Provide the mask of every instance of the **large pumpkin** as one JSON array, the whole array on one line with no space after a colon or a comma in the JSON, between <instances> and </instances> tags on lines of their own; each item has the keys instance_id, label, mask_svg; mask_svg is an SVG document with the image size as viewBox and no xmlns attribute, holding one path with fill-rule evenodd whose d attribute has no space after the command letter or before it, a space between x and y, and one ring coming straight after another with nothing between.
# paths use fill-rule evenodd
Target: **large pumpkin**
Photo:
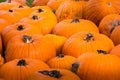
<instances>
[{"instance_id":1,"label":"large pumpkin","mask_svg":"<svg viewBox=\"0 0 120 80\"><path fill-rule=\"evenodd\" d=\"M106 16L101 20L101 21L99 25L99 29L101 33L107 35L109 38L115 28L116 26L120 25L120 15L116 14L110 14Z\"/></svg>"},{"instance_id":2,"label":"large pumpkin","mask_svg":"<svg viewBox=\"0 0 120 80\"><path fill-rule=\"evenodd\" d=\"M37 27L24 22L20 23L22 22L20 22L10 25L3 29L2 34L3 44L5 48L6 48L8 41L13 37L22 33L35 34L42 34L39 28Z\"/></svg>"},{"instance_id":3,"label":"large pumpkin","mask_svg":"<svg viewBox=\"0 0 120 80\"><path fill-rule=\"evenodd\" d=\"M75 56L73 57L78 57L82 54L86 52L96 52L96 50L100 50L98 49L103 50L104 50L108 52L114 47L114 45L111 39L109 38L105 35L97 33L87 32L79 32L73 35L69 38L68 39L65 43L63 47L62 53L68 55Z\"/></svg>"},{"instance_id":4,"label":"large pumpkin","mask_svg":"<svg viewBox=\"0 0 120 80\"><path fill-rule=\"evenodd\" d=\"M71 19L75 17L82 18L83 16L83 12L84 8L87 3L86 1L76 0L67 0L63 2L59 7L56 12L56 15L59 23L61 21L64 19Z\"/></svg>"},{"instance_id":5,"label":"large pumpkin","mask_svg":"<svg viewBox=\"0 0 120 80\"><path fill-rule=\"evenodd\" d=\"M99 33L99 31L96 25L92 22L88 20L75 18L73 19L67 19L60 22L56 24L56 25L53 30L53 33L64 36L68 38L74 34L81 31L86 31Z\"/></svg>"},{"instance_id":6,"label":"large pumpkin","mask_svg":"<svg viewBox=\"0 0 120 80\"><path fill-rule=\"evenodd\" d=\"M27 78L24 80L81 80L77 75L68 70L64 69L41 69L43 70L38 70L38 71Z\"/></svg>"},{"instance_id":7,"label":"large pumpkin","mask_svg":"<svg viewBox=\"0 0 120 80\"><path fill-rule=\"evenodd\" d=\"M10 40L9 40L6 50L5 55L6 61L8 61L18 58L29 58L38 59L44 61L44 62L50 59L51 59L51 58L56 56L56 50L52 43L47 43L47 41L42 41L41 38L43 36L36 34L30 34L32 35L28 34L20 34L22 35L18 35L14 37Z\"/></svg>"},{"instance_id":8,"label":"large pumpkin","mask_svg":"<svg viewBox=\"0 0 120 80\"><path fill-rule=\"evenodd\" d=\"M12 61L5 63L2 67L1 65L0 72L0 77L5 79L6 80L25 80L25 78L29 76L36 71L42 69L48 69L49 67L47 64L39 60L31 59L24 58L22 59L16 59Z\"/></svg>"},{"instance_id":9,"label":"large pumpkin","mask_svg":"<svg viewBox=\"0 0 120 80\"><path fill-rule=\"evenodd\" d=\"M85 53L80 56L79 57L74 63L73 65L72 63L72 71L79 75L79 77L83 80L120 80L120 75L119 77L120 71L119 66L120 68L120 64L119 61L120 63L120 58L114 55L107 54L101 53L98 54L94 53Z\"/></svg>"},{"instance_id":10,"label":"large pumpkin","mask_svg":"<svg viewBox=\"0 0 120 80\"><path fill-rule=\"evenodd\" d=\"M72 66L71 65L75 62L76 58L72 56L62 54L58 54L57 56L53 58L48 61L47 62L48 65L52 68L65 69L66 69L70 70Z\"/></svg>"},{"instance_id":11,"label":"large pumpkin","mask_svg":"<svg viewBox=\"0 0 120 80\"><path fill-rule=\"evenodd\" d=\"M84 14L84 18L88 19L92 21L97 25L99 25L99 24L103 17L104 17L109 14L114 13L119 14L120 13L120 9L119 4L120 6L120 0L89 0L87 5L86 6L84 10L85 10Z\"/></svg>"}]
</instances>

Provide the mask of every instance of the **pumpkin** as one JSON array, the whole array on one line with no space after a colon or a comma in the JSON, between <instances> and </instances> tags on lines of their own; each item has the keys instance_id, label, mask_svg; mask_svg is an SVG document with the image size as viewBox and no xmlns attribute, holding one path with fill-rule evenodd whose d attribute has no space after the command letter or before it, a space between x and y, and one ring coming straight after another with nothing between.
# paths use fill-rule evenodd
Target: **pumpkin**
<instances>
[{"instance_id":1,"label":"pumpkin","mask_svg":"<svg viewBox=\"0 0 120 80\"><path fill-rule=\"evenodd\" d=\"M85 53L79 56L76 61L72 64L72 71L76 73L82 80L120 80L120 75L119 77L120 72L119 67L120 67L120 63L118 62L120 62L120 58L114 55L107 54L101 53L97 54L93 52L94 53Z\"/></svg>"},{"instance_id":2,"label":"pumpkin","mask_svg":"<svg viewBox=\"0 0 120 80\"><path fill-rule=\"evenodd\" d=\"M56 50L54 46L53 47L52 43L47 43L47 41L43 41L41 40L42 36L38 34L30 34L32 35L28 34L20 34L22 35L18 35L14 37L10 40L9 41L6 49L5 56L7 62L17 58L17 59L22 58L31 58L41 60L45 62L53 57L57 56L56 55Z\"/></svg>"},{"instance_id":3,"label":"pumpkin","mask_svg":"<svg viewBox=\"0 0 120 80\"><path fill-rule=\"evenodd\" d=\"M120 44L120 36L119 38L120 32L120 24L119 26L120 22L119 22L115 25L119 25L115 27L110 36L111 39L114 43L116 45Z\"/></svg>"},{"instance_id":4,"label":"pumpkin","mask_svg":"<svg viewBox=\"0 0 120 80\"><path fill-rule=\"evenodd\" d=\"M71 65L75 62L76 58L72 56L62 54L58 54L57 56L49 60L47 63L50 67L51 68L65 69L66 69L70 70L72 66Z\"/></svg>"},{"instance_id":5,"label":"pumpkin","mask_svg":"<svg viewBox=\"0 0 120 80\"><path fill-rule=\"evenodd\" d=\"M56 24L56 25L53 30L53 33L64 36L68 38L74 34L81 31L87 31L99 33L99 31L96 25L92 22L88 20L75 18L73 19L69 19L63 20Z\"/></svg>"},{"instance_id":6,"label":"pumpkin","mask_svg":"<svg viewBox=\"0 0 120 80\"><path fill-rule=\"evenodd\" d=\"M76 0L67 0L63 2L56 11L56 15L59 23L61 21L64 19L71 19L75 17L82 18L83 18L83 12L85 5L86 7L87 2L86 1Z\"/></svg>"},{"instance_id":7,"label":"pumpkin","mask_svg":"<svg viewBox=\"0 0 120 80\"><path fill-rule=\"evenodd\" d=\"M29 76L36 71L42 69L48 69L49 67L47 64L42 61L33 59L21 58L23 59L15 59L11 61L6 63L2 66L1 65L0 72L0 77L5 79L6 80L25 80L25 78Z\"/></svg>"},{"instance_id":8,"label":"pumpkin","mask_svg":"<svg viewBox=\"0 0 120 80\"><path fill-rule=\"evenodd\" d=\"M47 6L48 6L52 9L57 10L58 8L65 0L49 0L47 4Z\"/></svg>"},{"instance_id":9,"label":"pumpkin","mask_svg":"<svg viewBox=\"0 0 120 80\"><path fill-rule=\"evenodd\" d=\"M120 15L116 14L110 14L106 16L101 20L101 21L98 28L99 28L100 32L101 33L107 35L109 38L112 32L115 28L116 26L120 25Z\"/></svg>"},{"instance_id":10,"label":"pumpkin","mask_svg":"<svg viewBox=\"0 0 120 80\"><path fill-rule=\"evenodd\" d=\"M1 55L0 53L0 68L4 63L4 59Z\"/></svg>"},{"instance_id":11,"label":"pumpkin","mask_svg":"<svg viewBox=\"0 0 120 80\"><path fill-rule=\"evenodd\" d=\"M2 55L3 51L2 48L3 50L2 42L2 38L0 34L0 52Z\"/></svg>"},{"instance_id":12,"label":"pumpkin","mask_svg":"<svg viewBox=\"0 0 120 80\"><path fill-rule=\"evenodd\" d=\"M64 44L67 39L66 37L54 34L47 34L43 36L42 39L44 41L48 41L46 42L51 43L55 46L56 52L57 54L61 53L62 49Z\"/></svg>"},{"instance_id":13,"label":"pumpkin","mask_svg":"<svg viewBox=\"0 0 120 80\"><path fill-rule=\"evenodd\" d=\"M87 32L79 32L73 35L69 38L67 40L63 46L63 48L62 53L68 55L75 56L73 57L78 57L82 54L86 52L96 52L96 50L100 50L98 49L103 50L104 50L108 52L114 47L114 45L111 39L106 36L107 35L97 33Z\"/></svg>"},{"instance_id":14,"label":"pumpkin","mask_svg":"<svg viewBox=\"0 0 120 80\"><path fill-rule=\"evenodd\" d=\"M79 77L70 71L65 69L41 69L43 70L38 70L38 71L27 78L24 80L81 80Z\"/></svg>"},{"instance_id":15,"label":"pumpkin","mask_svg":"<svg viewBox=\"0 0 120 80\"><path fill-rule=\"evenodd\" d=\"M112 49L110 52L110 54L115 55L120 57L120 44L117 45L113 48Z\"/></svg>"},{"instance_id":16,"label":"pumpkin","mask_svg":"<svg viewBox=\"0 0 120 80\"><path fill-rule=\"evenodd\" d=\"M107 15L113 13L119 14L120 13L120 9L119 4L120 6L120 1L118 0L89 0L87 5L86 6L84 10L84 14L83 14L85 19L91 20L92 21L97 25L99 25L100 21Z\"/></svg>"},{"instance_id":17,"label":"pumpkin","mask_svg":"<svg viewBox=\"0 0 120 80\"><path fill-rule=\"evenodd\" d=\"M20 23L22 22L19 22L8 26L2 30L2 34L3 44L5 48L6 48L8 41L13 37L22 33L35 34L43 34L39 31L41 30L37 27L24 22Z\"/></svg>"}]
</instances>

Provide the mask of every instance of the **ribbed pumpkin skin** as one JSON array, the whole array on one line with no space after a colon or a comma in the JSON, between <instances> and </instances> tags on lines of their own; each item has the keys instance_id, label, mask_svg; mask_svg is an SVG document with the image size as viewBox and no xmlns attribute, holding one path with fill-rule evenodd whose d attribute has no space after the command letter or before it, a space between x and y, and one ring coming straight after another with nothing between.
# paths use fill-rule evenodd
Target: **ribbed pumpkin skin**
<instances>
[{"instance_id":1,"label":"ribbed pumpkin skin","mask_svg":"<svg viewBox=\"0 0 120 80\"><path fill-rule=\"evenodd\" d=\"M119 61L120 63L120 58L114 55L106 54L97 54L93 53L89 54L90 53L86 53L80 56L79 57L76 61L73 66L76 64L77 66L78 64L77 72L76 72L82 80L120 80L120 75L119 77L120 72L119 68L120 66Z\"/></svg>"},{"instance_id":2,"label":"ribbed pumpkin skin","mask_svg":"<svg viewBox=\"0 0 120 80\"><path fill-rule=\"evenodd\" d=\"M51 58L56 56L56 50L52 43L48 43L47 41L43 41L41 40L42 36L37 34L30 35L28 34L22 34L17 36L16 36L11 39L8 43L6 50L5 57L6 57L6 61L8 61L18 58L31 58L41 60L45 62ZM30 41L29 39L30 37Z\"/></svg>"},{"instance_id":3,"label":"ribbed pumpkin skin","mask_svg":"<svg viewBox=\"0 0 120 80\"><path fill-rule=\"evenodd\" d=\"M86 7L87 2L86 1L76 0L67 0L63 2L59 7L56 12L56 15L59 23L61 21L64 19L71 19L76 17L81 18L83 17L83 12L85 5ZM72 6L71 7L71 5L72 5Z\"/></svg>"},{"instance_id":4,"label":"ribbed pumpkin skin","mask_svg":"<svg viewBox=\"0 0 120 80\"><path fill-rule=\"evenodd\" d=\"M56 25L53 30L53 33L64 36L68 38L74 34L78 32L83 31L94 32L99 33L99 31L96 25L92 22L88 20L83 19L79 19L75 18L76 19L67 19L60 22L56 24Z\"/></svg>"},{"instance_id":5,"label":"ribbed pumpkin skin","mask_svg":"<svg viewBox=\"0 0 120 80\"><path fill-rule=\"evenodd\" d=\"M47 64L42 61L33 59L29 59L25 58L23 59L16 59L7 63L4 64L0 69L0 77L5 79L6 80L25 80L25 78L29 76L36 71L42 69L48 69L49 67ZM21 61L21 64L20 62L19 64L20 60L25 60L25 62Z\"/></svg>"},{"instance_id":6,"label":"ribbed pumpkin skin","mask_svg":"<svg viewBox=\"0 0 120 80\"><path fill-rule=\"evenodd\" d=\"M24 22L20 23L22 22L19 22L8 26L2 30L2 34L3 44L5 48L6 48L8 41L13 37L17 35L19 35L23 33L32 34L42 34L40 30L41 29L37 27Z\"/></svg>"},{"instance_id":7,"label":"ribbed pumpkin skin","mask_svg":"<svg viewBox=\"0 0 120 80\"><path fill-rule=\"evenodd\" d=\"M120 33L120 25L116 26L115 28L112 32L110 36L111 39L114 43L116 45L120 44L120 35L119 37Z\"/></svg>"},{"instance_id":8,"label":"ribbed pumpkin skin","mask_svg":"<svg viewBox=\"0 0 120 80\"><path fill-rule=\"evenodd\" d=\"M73 57L78 57L82 54L86 52L96 52L96 50L104 50L108 52L114 47L114 45L111 39L109 38L105 35L97 33L95 33L89 32L91 33L87 32L79 32L73 35L69 38L68 39L65 43L63 47L62 53L68 55L75 56Z\"/></svg>"},{"instance_id":9,"label":"ribbed pumpkin skin","mask_svg":"<svg viewBox=\"0 0 120 80\"><path fill-rule=\"evenodd\" d=\"M87 5L86 6L84 16L85 19L88 19L92 21L97 25L99 25L99 24L103 17L104 17L109 14L114 13L119 14L120 13L120 9L119 4L120 6L120 0L89 0Z\"/></svg>"},{"instance_id":10,"label":"ribbed pumpkin skin","mask_svg":"<svg viewBox=\"0 0 120 80\"><path fill-rule=\"evenodd\" d=\"M108 36L109 38L111 34L116 26L120 25L120 15L116 14L110 14L106 16L101 20L101 21L98 28L99 28L100 32L101 33L102 33Z\"/></svg>"},{"instance_id":11,"label":"ribbed pumpkin skin","mask_svg":"<svg viewBox=\"0 0 120 80\"><path fill-rule=\"evenodd\" d=\"M47 63L50 67L51 68L65 69L71 70L72 65L71 67L71 65L75 62L76 58L72 56L67 55L57 54L59 55L49 60ZM60 56L61 55L63 56Z\"/></svg>"},{"instance_id":12,"label":"ribbed pumpkin skin","mask_svg":"<svg viewBox=\"0 0 120 80\"><path fill-rule=\"evenodd\" d=\"M37 70L39 71L35 73L30 76L26 79L24 80L81 80L77 75L68 70L64 69L43 69L41 70ZM54 70L55 71L59 71L60 74L57 75L62 75L60 76L58 77L60 78L55 78L48 75L45 75L39 72L46 71L53 71ZM56 75L56 74L52 74L55 75Z\"/></svg>"}]
</instances>

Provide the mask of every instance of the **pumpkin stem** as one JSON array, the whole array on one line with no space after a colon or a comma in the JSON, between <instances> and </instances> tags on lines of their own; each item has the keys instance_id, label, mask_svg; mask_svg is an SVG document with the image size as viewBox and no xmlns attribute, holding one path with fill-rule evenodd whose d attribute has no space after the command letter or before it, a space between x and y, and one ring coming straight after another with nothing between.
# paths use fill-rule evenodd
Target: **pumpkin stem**
<instances>
[{"instance_id":1,"label":"pumpkin stem","mask_svg":"<svg viewBox=\"0 0 120 80\"><path fill-rule=\"evenodd\" d=\"M88 33L86 36L85 40L88 42L88 41L93 40L95 40L93 38L93 34L92 33Z\"/></svg>"},{"instance_id":2,"label":"pumpkin stem","mask_svg":"<svg viewBox=\"0 0 120 80\"><path fill-rule=\"evenodd\" d=\"M19 25L17 28L17 30L18 30L20 31L24 29L23 25Z\"/></svg>"},{"instance_id":3,"label":"pumpkin stem","mask_svg":"<svg viewBox=\"0 0 120 80\"><path fill-rule=\"evenodd\" d=\"M22 59L18 61L17 66L26 66L27 64L25 60L23 59Z\"/></svg>"},{"instance_id":4,"label":"pumpkin stem","mask_svg":"<svg viewBox=\"0 0 120 80\"><path fill-rule=\"evenodd\" d=\"M110 7L111 5L112 7L112 3L110 2L105 3Z\"/></svg>"},{"instance_id":5,"label":"pumpkin stem","mask_svg":"<svg viewBox=\"0 0 120 80\"><path fill-rule=\"evenodd\" d=\"M32 37L27 35L24 35L23 37L23 41L26 43L32 43L33 41Z\"/></svg>"},{"instance_id":6,"label":"pumpkin stem","mask_svg":"<svg viewBox=\"0 0 120 80\"><path fill-rule=\"evenodd\" d=\"M52 9L52 11L55 15L56 10L54 9Z\"/></svg>"},{"instance_id":7,"label":"pumpkin stem","mask_svg":"<svg viewBox=\"0 0 120 80\"><path fill-rule=\"evenodd\" d=\"M38 9L39 14L40 13L44 11L42 9Z\"/></svg>"},{"instance_id":8,"label":"pumpkin stem","mask_svg":"<svg viewBox=\"0 0 120 80\"><path fill-rule=\"evenodd\" d=\"M64 56L64 54L59 54L57 55L59 58L63 58Z\"/></svg>"},{"instance_id":9,"label":"pumpkin stem","mask_svg":"<svg viewBox=\"0 0 120 80\"><path fill-rule=\"evenodd\" d=\"M46 71L39 71L39 73L43 73L42 74L50 76L50 77L59 78L63 75L60 74L60 71L54 70L50 71L44 70Z\"/></svg>"},{"instance_id":10,"label":"pumpkin stem","mask_svg":"<svg viewBox=\"0 0 120 80\"><path fill-rule=\"evenodd\" d=\"M78 18L74 18L71 22L71 23L75 23L80 22Z\"/></svg>"},{"instance_id":11,"label":"pumpkin stem","mask_svg":"<svg viewBox=\"0 0 120 80\"><path fill-rule=\"evenodd\" d=\"M38 16L34 15L32 17L33 20L38 20Z\"/></svg>"},{"instance_id":12,"label":"pumpkin stem","mask_svg":"<svg viewBox=\"0 0 120 80\"><path fill-rule=\"evenodd\" d=\"M73 62L71 71L75 73L77 73L77 72L79 65L80 64L74 63Z\"/></svg>"},{"instance_id":13,"label":"pumpkin stem","mask_svg":"<svg viewBox=\"0 0 120 80\"><path fill-rule=\"evenodd\" d=\"M13 12L13 10L9 9L9 12Z\"/></svg>"},{"instance_id":14,"label":"pumpkin stem","mask_svg":"<svg viewBox=\"0 0 120 80\"><path fill-rule=\"evenodd\" d=\"M107 54L107 52L103 50L97 50L98 54Z\"/></svg>"},{"instance_id":15,"label":"pumpkin stem","mask_svg":"<svg viewBox=\"0 0 120 80\"><path fill-rule=\"evenodd\" d=\"M8 3L11 3L11 0L8 0Z\"/></svg>"},{"instance_id":16,"label":"pumpkin stem","mask_svg":"<svg viewBox=\"0 0 120 80\"><path fill-rule=\"evenodd\" d=\"M21 5L19 5L19 8L23 8L23 6Z\"/></svg>"},{"instance_id":17,"label":"pumpkin stem","mask_svg":"<svg viewBox=\"0 0 120 80\"><path fill-rule=\"evenodd\" d=\"M113 25L112 26L111 30L110 31L111 34L115 28L120 25L120 20L115 20Z\"/></svg>"}]
</instances>

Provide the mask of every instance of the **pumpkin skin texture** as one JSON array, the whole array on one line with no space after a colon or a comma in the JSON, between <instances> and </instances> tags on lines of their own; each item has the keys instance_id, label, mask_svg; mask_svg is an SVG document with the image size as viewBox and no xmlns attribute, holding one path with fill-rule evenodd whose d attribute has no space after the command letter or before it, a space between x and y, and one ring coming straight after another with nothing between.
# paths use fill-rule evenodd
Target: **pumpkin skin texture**
<instances>
[{"instance_id":1,"label":"pumpkin skin texture","mask_svg":"<svg viewBox=\"0 0 120 80\"><path fill-rule=\"evenodd\" d=\"M0 73L0 77L5 79L6 80L25 80L25 78L29 76L36 71L42 69L48 69L49 67L47 64L42 61L33 59L22 58L24 59L16 59L6 63L0 68L1 72Z\"/></svg>"},{"instance_id":2,"label":"pumpkin skin texture","mask_svg":"<svg viewBox=\"0 0 120 80\"><path fill-rule=\"evenodd\" d=\"M114 43L116 45L120 44L120 36L119 38L120 32L120 25L117 26L115 27L110 36L111 39ZM120 22L118 23L119 24L120 24Z\"/></svg>"},{"instance_id":3,"label":"pumpkin skin texture","mask_svg":"<svg viewBox=\"0 0 120 80\"><path fill-rule=\"evenodd\" d=\"M47 41L48 43L52 43L54 46L56 50L57 55L58 54L61 53L62 49L64 44L67 39L66 37L54 34L47 34L43 36L42 39L43 41Z\"/></svg>"},{"instance_id":4,"label":"pumpkin skin texture","mask_svg":"<svg viewBox=\"0 0 120 80\"><path fill-rule=\"evenodd\" d=\"M39 31L41 30L37 27L24 22L20 23L22 22L17 22L19 23L16 23L12 25L10 25L3 29L1 35L2 33L3 44L5 48L6 48L8 41L13 37L17 35L19 35L23 33L34 34L43 34Z\"/></svg>"},{"instance_id":5,"label":"pumpkin skin texture","mask_svg":"<svg viewBox=\"0 0 120 80\"><path fill-rule=\"evenodd\" d=\"M120 13L120 9L119 4L120 6L120 0L89 0L87 5L86 6L84 10L85 10L84 13L84 18L92 21L97 25L99 25L99 24L103 17L104 17L109 14L114 13L119 14Z\"/></svg>"},{"instance_id":6,"label":"pumpkin skin texture","mask_svg":"<svg viewBox=\"0 0 120 80\"><path fill-rule=\"evenodd\" d=\"M120 58L114 55L106 54L98 53L100 54L92 53L85 53L80 56L78 58L75 62L76 63L72 64L72 70L74 70L82 80L120 80L120 75L119 77L120 72L119 68L120 66L119 61L120 63Z\"/></svg>"},{"instance_id":7,"label":"pumpkin skin texture","mask_svg":"<svg viewBox=\"0 0 120 80\"><path fill-rule=\"evenodd\" d=\"M1 55L0 53L0 68L4 63L4 59Z\"/></svg>"},{"instance_id":8,"label":"pumpkin skin texture","mask_svg":"<svg viewBox=\"0 0 120 80\"><path fill-rule=\"evenodd\" d=\"M57 56L56 55L56 50L54 46L50 43L49 43L46 41L41 40L42 36L38 34L30 34L32 35L28 34L22 34L14 37L9 41L7 46L5 55L6 61L9 61L18 58L16 59L23 58L29 58L41 60L45 62L47 61L53 57Z\"/></svg>"},{"instance_id":9,"label":"pumpkin skin texture","mask_svg":"<svg viewBox=\"0 0 120 80\"><path fill-rule=\"evenodd\" d=\"M57 56L49 60L47 63L50 67L51 68L65 69L71 70L72 65L71 67L71 65L75 62L76 58L72 56L62 54L58 54Z\"/></svg>"},{"instance_id":10,"label":"pumpkin skin texture","mask_svg":"<svg viewBox=\"0 0 120 80\"><path fill-rule=\"evenodd\" d=\"M49 0L47 4L47 6L48 6L52 9L53 9L57 10L58 8L65 0Z\"/></svg>"},{"instance_id":11,"label":"pumpkin skin texture","mask_svg":"<svg viewBox=\"0 0 120 80\"><path fill-rule=\"evenodd\" d=\"M67 19L60 22L56 24L56 25L53 30L53 33L56 34L64 36L68 38L74 34L81 31L86 31L99 33L99 31L96 25L92 22L91 21L82 19L75 18L73 19Z\"/></svg>"},{"instance_id":12,"label":"pumpkin skin texture","mask_svg":"<svg viewBox=\"0 0 120 80\"><path fill-rule=\"evenodd\" d=\"M30 76L26 79L24 80L81 80L77 75L68 70L64 69L43 69L41 70L40 70Z\"/></svg>"},{"instance_id":13,"label":"pumpkin skin texture","mask_svg":"<svg viewBox=\"0 0 120 80\"><path fill-rule=\"evenodd\" d=\"M110 52L110 54L119 56L120 58L120 44L116 45Z\"/></svg>"},{"instance_id":14,"label":"pumpkin skin texture","mask_svg":"<svg viewBox=\"0 0 120 80\"><path fill-rule=\"evenodd\" d=\"M73 19L74 17L81 18L83 17L83 12L85 5L86 7L87 2L86 1L76 0L67 0L63 2L56 11L56 13L55 13L57 17L58 21L59 22L63 20L64 19ZM71 7L71 5L72 5L72 6Z\"/></svg>"},{"instance_id":15,"label":"pumpkin skin texture","mask_svg":"<svg viewBox=\"0 0 120 80\"><path fill-rule=\"evenodd\" d=\"M106 16L101 20L101 21L98 28L99 28L100 32L101 33L107 35L109 38L112 32L115 28L116 26L120 25L120 15L116 14L110 14Z\"/></svg>"},{"instance_id":16,"label":"pumpkin skin texture","mask_svg":"<svg viewBox=\"0 0 120 80\"><path fill-rule=\"evenodd\" d=\"M86 52L96 52L96 50L100 50L98 49L103 50L104 50L108 52L114 47L114 45L111 39L109 38L105 35L97 33L87 32L79 32L73 35L69 38L67 40L63 46L63 48L62 53L68 55L75 56L73 57L78 57L82 54Z\"/></svg>"}]
</instances>

